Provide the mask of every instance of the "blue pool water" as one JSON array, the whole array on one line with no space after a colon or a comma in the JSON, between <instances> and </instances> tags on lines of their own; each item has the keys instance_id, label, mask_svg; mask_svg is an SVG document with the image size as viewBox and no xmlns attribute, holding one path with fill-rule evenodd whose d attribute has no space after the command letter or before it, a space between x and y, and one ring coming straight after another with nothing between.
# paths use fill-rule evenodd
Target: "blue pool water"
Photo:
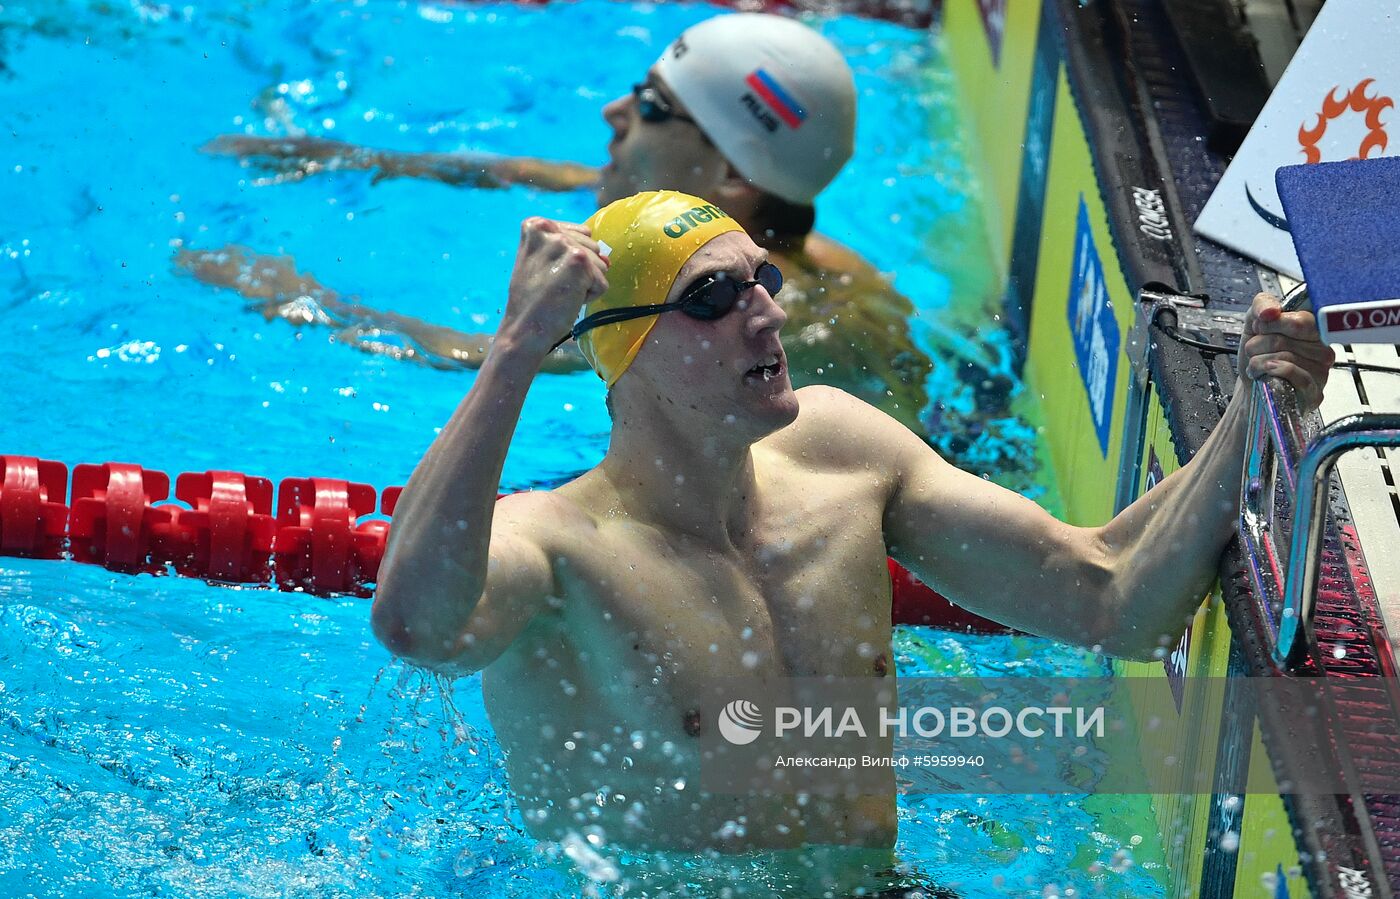
<instances>
[{"instance_id":1,"label":"blue pool water","mask_svg":"<svg viewBox=\"0 0 1400 899\"><path fill-rule=\"evenodd\" d=\"M472 190L342 173L263 187L235 163L196 152L219 133L312 134L393 149L526 154L601 164L608 135L598 108L627 88L680 29L716 12L707 6L584 2L537 7L378 2L192 2L40 0L0 5L0 374L5 405L0 451L76 462L127 460L172 473L223 467L271 477L320 474L382 485L402 483L473 377L384 360L245 311L239 298L174 272L172 253L233 243L291 255L329 287L372 304L472 332L497 323L520 218L535 214L581 221L591 210L590 195ZM0 559L0 895L319 896L419 895L578 896L581 886L548 866L511 805L475 677L445 686L392 661L369 635L366 603L112 573L69 563ZM1033 429L1006 409L980 409L959 362L968 357L1004 377L1004 336L990 319L975 200L939 49L927 34L843 16L820 24L852 60L862 97L857 157L819 203L819 227L887 270L920 310L916 333L938 363L928 385L940 441L967 466L1035 493ZM902 797L900 856L913 870L969 895L1157 896L1154 875L1078 804L1051 797ZM507 489L554 482L600 459L608 426L596 377L542 377L531 392L503 479ZM1102 673L1095 658L1039 639L962 638L910 628L896 636L901 673Z\"/></svg>"}]
</instances>

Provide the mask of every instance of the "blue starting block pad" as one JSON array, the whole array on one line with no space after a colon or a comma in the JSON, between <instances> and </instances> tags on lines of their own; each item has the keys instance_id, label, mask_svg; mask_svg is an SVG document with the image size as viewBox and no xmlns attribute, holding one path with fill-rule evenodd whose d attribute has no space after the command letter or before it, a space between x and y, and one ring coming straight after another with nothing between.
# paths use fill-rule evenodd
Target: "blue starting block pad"
<instances>
[{"instance_id":1,"label":"blue starting block pad","mask_svg":"<svg viewBox=\"0 0 1400 899\"><path fill-rule=\"evenodd\" d=\"M1276 185L1324 340L1330 343L1400 343L1400 157L1381 158L1289 166L1276 170Z\"/></svg>"}]
</instances>

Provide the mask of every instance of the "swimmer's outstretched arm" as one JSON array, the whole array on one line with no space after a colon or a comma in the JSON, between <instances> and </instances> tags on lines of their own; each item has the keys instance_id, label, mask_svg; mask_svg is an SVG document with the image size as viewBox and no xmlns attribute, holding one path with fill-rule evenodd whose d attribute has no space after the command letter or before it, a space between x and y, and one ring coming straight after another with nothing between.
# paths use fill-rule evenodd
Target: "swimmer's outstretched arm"
<instances>
[{"instance_id":1,"label":"swimmer's outstretched arm","mask_svg":"<svg viewBox=\"0 0 1400 899\"><path fill-rule=\"evenodd\" d=\"M893 456L898 486L885 512L885 531L891 554L922 578L968 609L1021 629L1094 648L1111 655L1145 659L1175 643L1215 580L1220 554L1234 534L1238 515L1250 381L1269 374L1289 380L1307 407L1318 405L1334 353L1320 341L1312 313L1283 313L1276 298L1261 293L1247 315L1239 368L1242 376L1226 413L1195 458L1101 527L1074 527L1060 522L1025 498L952 467L892 422L881 429L881 440L897 447Z\"/></svg>"},{"instance_id":2,"label":"swimmer's outstretched arm","mask_svg":"<svg viewBox=\"0 0 1400 899\"><path fill-rule=\"evenodd\" d=\"M240 246L228 246L215 250L179 250L173 259L176 267L206 284L235 290L267 319L282 318L297 326L322 325L336 329L335 339L367 352L426 364L439 369L477 369L485 360L494 339L493 335L458 331L398 313L383 312L344 299L322 284L310 273L298 271L291 257L259 254ZM568 373L588 369L587 363L572 341L551 352L540 368L545 373Z\"/></svg>"},{"instance_id":3,"label":"swimmer's outstretched arm","mask_svg":"<svg viewBox=\"0 0 1400 899\"><path fill-rule=\"evenodd\" d=\"M390 650L412 662L455 674L481 669L501 654L558 590L556 586L557 537L561 529L576 529L566 502L548 492L526 493L495 501L502 467L529 386L557 336L570 328L584 303L606 290L606 262L583 226L530 218L524 225L507 307L492 350L465 398L416 468L399 502L372 609L374 633Z\"/></svg>"},{"instance_id":4,"label":"swimmer's outstretched arm","mask_svg":"<svg viewBox=\"0 0 1400 899\"><path fill-rule=\"evenodd\" d=\"M564 191L593 186L598 182L598 170L581 164L527 158L495 157L466 153L414 153L361 147L341 141L315 137L272 138L225 134L212 140L201 148L206 154L238 157L244 165L267 172L271 182L292 181L328 171L373 171L373 182L400 177L421 178L461 187L496 188L522 184L549 191Z\"/></svg>"}]
</instances>

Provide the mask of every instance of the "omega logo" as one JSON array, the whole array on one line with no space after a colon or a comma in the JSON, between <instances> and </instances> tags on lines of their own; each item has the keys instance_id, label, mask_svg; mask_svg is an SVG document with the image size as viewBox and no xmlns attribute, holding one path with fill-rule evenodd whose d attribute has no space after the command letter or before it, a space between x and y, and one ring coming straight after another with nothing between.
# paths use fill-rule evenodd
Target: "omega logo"
<instances>
[{"instance_id":1,"label":"omega logo","mask_svg":"<svg viewBox=\"0 0 1400 899\"><path fill-rule=\"evenodd\" d=\"M1331 329L1345 331L1396 326L1400 326L1400 305L1387 308L1376 308L1365 310L1348 310L1329 313L1328 322Z\"/></svg>"}]
</instances>

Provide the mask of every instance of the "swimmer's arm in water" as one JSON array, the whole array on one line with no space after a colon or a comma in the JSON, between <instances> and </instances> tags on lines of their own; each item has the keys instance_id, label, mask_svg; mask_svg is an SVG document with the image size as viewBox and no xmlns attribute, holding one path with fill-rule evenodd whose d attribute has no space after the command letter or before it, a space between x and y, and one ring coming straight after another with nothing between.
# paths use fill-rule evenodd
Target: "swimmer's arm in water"
<instances>
[{"instance_id":1,"label":"swimmer's arm in water","mask_svg":"<svg viewBox=\"0 0 1400 899\"><path fill-rule=\"evenodd\" d=\"M1282 313L1276 298L1260 294L1247 317L1239 367L1242 376L1228 410L1195 458L1101 527L1074 527L1061 523L1027 499L951 466L901 428L883 426L883 440L897 446L894 458L899 486L886 511L886 537L893 555L922 578L968 609L1018 628L1130 658L1148 658L1176 641L1215 580L1220 554L1234 534L1238 511L1250 380L1269 374L1287 379L1299 392L1306 407L1318 404L1334 354L1319 339L1312 313Z\"/></svg>"},{"instance_id":2,"label":"swimmer's arm in water","mask_svg":"<svg viewBox=\"0 0 1400 899\"><path fill-rule=\"evenodd\" d=\"M423 363L439 369L477 369L484 363L494 339L493 335L458 331L398 313L383 312L341 298L336 292L323 286L311 273L298 271L291 257L260 254L241 246L226 246L217 250L178 250L173 261L176 267L208 285L232 289L253 302L249 306L267 319L282 318L297 326L322 325L335 329L335 339L363 351ZM587 362L571 341L549 354L540 368L545 373L566 373L588 369Z\"/></svg>"},{"instance_id":3,"label":"swimmer's arm in water","mask_svg":"<svg viewBox=\"0 0 1400 899\"><path fill-rule=\"evenodd\" d=\"M500 655L558 591L554 574L558 534L576 532L580 526L567 501L544 491L495 501L502 467L529 386L557 335L568 330L583 304L606 289L606 263L584 227L535 218L525 222L507 307L492 350L466 397L416 468L399 502L371 613L374 632L391 651L413 662L457 675L481 669Z\"/></svg>"},{"instance_id":4,"label":"swimmer's arm in water","mask_svg":"<svg viewBox=\"0 0 1400 899\"><path fill-rule=\"evenodd\" d=\"M272 181L293 181L327 171L373 171L373 182L394 178L419 178L462 187L497 188L523 184L547 191L565 191L594 186L599 178L597 169L575 163L526 158L494 157L467 153L414 153L361 147L340 141L316 137L272 138L225 134L212 140L201 149L207 154L237 157L248 166L267 172Z\"/></svg>"}]
</instances>

